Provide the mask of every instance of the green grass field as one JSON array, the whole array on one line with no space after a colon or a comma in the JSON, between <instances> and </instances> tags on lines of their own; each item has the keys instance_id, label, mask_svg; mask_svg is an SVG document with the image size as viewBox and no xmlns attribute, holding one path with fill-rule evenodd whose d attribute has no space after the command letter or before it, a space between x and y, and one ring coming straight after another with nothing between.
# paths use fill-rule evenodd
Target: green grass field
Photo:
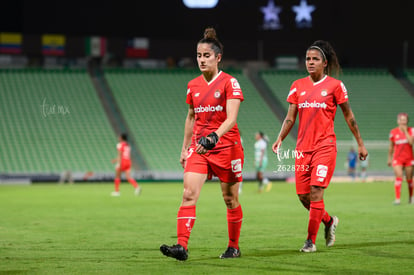
<instances>
[{"instance_id":1,"label":"green grass field","mask_svg":"<svg viewBox=\"0 0 414 275\"><path fill-rule=\"evenodd\" d=\"M307 254L298 252L306 238L308 214L296 199L294 184L274 183L271 192L258 194L256 183L245 183L240 200L242 204L244 215L240 244L242 257L238 259L218 259L219 255L225 250L227 243L226 209L217 182L204 185L197 207L197 219L189 243L189 258L185 263L160 255L159 246L164 243L173 244L176 240L176 216L183 188L181 183L142 183L143 191L140 197L134 197L132 187L126 183L121 184L122 197L109 197L113 184L77 184L71 185L37 184L26 186L0 186L0 274L414 274L414 205L407 205L407 186L403 185L402 200L401 206L393 206L393 183L332 183L325 194L325 204L329 213L340 217L335 246L327 249L324 244L322 224L317 241L318 252Z\"/></svg>"}]
</instances>

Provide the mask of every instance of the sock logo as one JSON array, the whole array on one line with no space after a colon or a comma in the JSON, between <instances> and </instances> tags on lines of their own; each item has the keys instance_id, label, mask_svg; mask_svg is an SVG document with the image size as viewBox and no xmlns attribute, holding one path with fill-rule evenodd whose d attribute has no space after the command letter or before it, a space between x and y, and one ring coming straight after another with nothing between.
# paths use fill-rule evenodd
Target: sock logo
<instances>
[{"instance_id":1,"label":"sock logo","mask_svg":"<svg viewBox=\"0 0 414 275\"><path fill-rule=\"evenodd\" d=\"M188 220L186 224L185 225L187 229L188 232L191 232L192 230L192 221L193 219L192 218L188 218Z\"/></svg>"}]
</instances>

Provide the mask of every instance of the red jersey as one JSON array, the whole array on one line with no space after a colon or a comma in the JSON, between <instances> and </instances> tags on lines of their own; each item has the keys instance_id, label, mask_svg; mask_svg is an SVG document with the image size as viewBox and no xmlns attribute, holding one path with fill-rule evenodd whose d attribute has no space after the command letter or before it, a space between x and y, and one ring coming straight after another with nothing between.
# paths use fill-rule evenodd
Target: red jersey
<instances>
[{"instance_id":1,"label":"red jersey","mask_svg":"<svg viewBox=\"0 0 414 275\"><path fill-rule=\"evenodd\" d=\"M121 164L124 163L129 162L131 161L130 154L131 150L129 144L126 142L124 141L117 144L117 149L120 153L121 151L121 158L120 162Z\"/></svg>"},{"instance_id":2,"label":"red jersey","mask_svg":"<svg viewBox=\"0 0 414 275\"><path fill-rule=\"evenodd\" d=\"M193 106L195 114L195 121L192 138L192 144L197 144L199 139L217 130L227 117L226 108L226 103L227 99L237 99L244 100L241 88L237 80L229 74L220 71L216 77L209 82L206 81L202 74L188 83L187 90L187 96L186 103ZM235 144L241 144L239 130L237 124L219 139L219 141L213 150L218 150L226 148Z\"/></svg>"},{"instance_id":3,"label":"red jersey","mask_svg":"<svg viewBox=\"0 0 414 275\"><path fill-rule=\"evenodd\" d=\"M398 127L393 129L390 132L389 138L392 143L393 141L394 147L393 160L397 160L402 162L406 161L410 161L413 160L413 150L412 145L409 144L406 136ZM414 136L414 130L412 127L408 127L408 132L410 136Z\"/></svg>"},{"instance_id":4,"label":"red jersey","mask_svg":"<svg viewBox=\"0 0 414 275\"><path fill-rule=\"evenodd\" d=\"M312 152L324 146L336 146L336 137L334 131L334 120L338 104L348 101L348 96L347 91L344 85L341 81L329 76L326 76L319 81L315 83L311 81L310 77L299 79L293 82L288 96L287 101L298 106L299 122L297 145L296 149L305 152Z\"/></svg>"}]
</instances>

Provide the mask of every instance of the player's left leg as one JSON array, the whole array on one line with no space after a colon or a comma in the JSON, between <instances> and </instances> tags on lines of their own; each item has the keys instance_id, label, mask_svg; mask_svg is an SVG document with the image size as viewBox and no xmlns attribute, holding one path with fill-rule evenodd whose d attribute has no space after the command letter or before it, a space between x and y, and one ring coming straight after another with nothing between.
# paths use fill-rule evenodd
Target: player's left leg
<instances>
[{"instance_id":1,"label":"player's left leg","mask_svg":"<svg viewBox=\"0 0 414 275\"><path fill-rule=\"evenodd\" d=\"M413 204L414 203L413 198L413 187L414 189L413 182L413 166L406 166L405 169L406 181L407 179L409 194L409 204Z\"/></svg>"},{"instance_id":2,"label":"player's left leg","mask_svg":"<svg viewBox=\"0 0 414 275\"><path fill-rule=\"evenodd\" d=\"M129 169L125 171L126 178L129 183L133 186L135 191L134 190L135 195L140 195L141 191L141 187L138 184L132 176L131 178L131 174L130 169Z\"/></svg>"},{"instance_id":3,"label":"player's left leg","mask_svg":"<svg viewBox=\"0 0 414 275\"><path fill-rule=\"evenodd\" d=\"M111 196L116 196L114 197L120 196L120 190L121 176L122 170L121 172L121 167L118 166L116 169L116 172L114 182L114 192L111 193Z\"/></svg>"},{"instance_id":4,"label":"player's left leg","mask_svg":"<svg viewBox=\"0 0 414 275\"><path fill-rule=\"evenodd\" d=\"M324 191L328 186L333 174L336 162L336 147L328 147L314 153L310 167L311 167L311 174L309 198L309 212L308 235L304 247L300 250L303 252L315 252L316 250L315 243L320 224L323 221L325 225L325 231L326 245L331 246L334 244L336 227L339 221L337 217L331 217L325 209L324 198ZM313 247L311 244L312 241Z\"/></svg>"},{"instance_id":5,"label":"player's left leg","mask_svg":"<svg viewBox=\"0 0 414 275\"><path fill-rule=\"evenodd\" d=\"M219 258L231 258L240 257L241 255L239 247L239 240L242 223L243 215L242 209L240 204L238 198L239 183L229 183L221 182L221 188L224 201L227 207L227 212L228 232L229 238L228 247L226 251Z\"/></svg>"},{"instance_id":6,"label":"player's left leg","mask_svg":"<svg viewBox=\"0 0 414 275\"><path fill-rule=\"evenodd\" d=\"M403 166L401 165L394 165L393 168L395 176L394 187L395 196L394 205L398 205L400 204L401 188L403 177Z\"/></svg>"}]
</instances>

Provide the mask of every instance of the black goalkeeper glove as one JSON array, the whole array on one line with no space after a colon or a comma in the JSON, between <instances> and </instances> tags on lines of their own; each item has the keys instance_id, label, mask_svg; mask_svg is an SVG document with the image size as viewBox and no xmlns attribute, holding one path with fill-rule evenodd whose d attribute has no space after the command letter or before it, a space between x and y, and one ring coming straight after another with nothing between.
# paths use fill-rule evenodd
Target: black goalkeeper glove
<instances>
[{"instance_id":1,"label":"black goalkeeper glove","mask_svg":"<svg viewBox=\"0 0 414 275\"><path fill-rule=\"evenodd\" d=\"M216 145L219 139L218 135L214 132L212 132L206 137L201 137L198 143L204 147L205 149L209 150L213 149ZM206 138L209 137L210 139Z\"/></svg>"}]
</instances>

